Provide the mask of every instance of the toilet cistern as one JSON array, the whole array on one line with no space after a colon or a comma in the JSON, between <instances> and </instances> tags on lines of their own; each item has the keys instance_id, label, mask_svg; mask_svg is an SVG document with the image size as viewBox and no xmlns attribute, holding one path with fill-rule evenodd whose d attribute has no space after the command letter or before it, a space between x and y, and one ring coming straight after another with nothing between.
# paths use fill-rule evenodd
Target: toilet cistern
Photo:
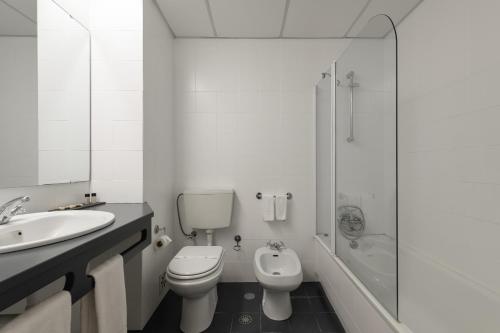
<instances>
[{"instance_id":1,"label":"toilet cistern","mask_svg":"<svg viewBox=\"0 0 500 333\"><path fill-rule=\"evenodd\" d=\"M222 228L226 228L230 226L233 207L234 193L233 189L206 189L202 190L188 190L183 192L183 197L182 206L184 214L184 222L192 228L197 229L205 230L207 237L207 245L211 247L214 243L213 239L215 230Z\"/></svg>"}]
</instances>

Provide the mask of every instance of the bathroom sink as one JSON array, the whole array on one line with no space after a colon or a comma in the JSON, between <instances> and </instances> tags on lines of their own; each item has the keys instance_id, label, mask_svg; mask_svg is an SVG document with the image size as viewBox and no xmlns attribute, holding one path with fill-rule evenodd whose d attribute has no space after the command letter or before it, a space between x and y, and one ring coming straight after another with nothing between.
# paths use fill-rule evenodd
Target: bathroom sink
<instances>
[{"instance_id":1,"label":"bathroom sink","mask_svg":"<svg viewBox=\"0 0 500 333\"><path fill-rule=\"evenodd\" d=\"M6 225L0 225L0 253L8 253L55 243L85 235L108 226L114 222L115 218L114 214L108 212L80 210L73 210L70 211L44 212L40 213L26 214L15 216Z\"/></svg>"}]
</instances>

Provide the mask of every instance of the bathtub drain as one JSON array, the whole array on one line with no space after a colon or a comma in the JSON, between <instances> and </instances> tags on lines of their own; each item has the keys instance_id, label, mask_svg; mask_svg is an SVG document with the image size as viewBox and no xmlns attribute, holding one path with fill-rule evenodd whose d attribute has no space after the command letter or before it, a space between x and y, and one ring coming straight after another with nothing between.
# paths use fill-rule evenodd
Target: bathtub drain
<instances>
[{"instance_id":1,"label":"bathtub drain","mask_svg":"<svg viewBox=\"0 0 500 333\"><path fill-rule=\"evenodd\" d=\"M280 272L273 272L272 275L280 275Z\"/></svg>"}]
</instances>

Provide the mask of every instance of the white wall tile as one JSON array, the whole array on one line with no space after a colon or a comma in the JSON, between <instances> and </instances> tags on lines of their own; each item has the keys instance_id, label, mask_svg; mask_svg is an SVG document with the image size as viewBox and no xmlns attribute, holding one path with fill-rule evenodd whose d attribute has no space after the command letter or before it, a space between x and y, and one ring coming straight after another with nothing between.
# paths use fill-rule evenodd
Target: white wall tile
<instances>
[{"instance_id":1,"label":"white wall tile","mask_svg":"<svg viewBox=\"0 0 500 333\"><path fill-rule=\"evenodd\" d=\"M92 55L92 114L92 154L93 158L92 173L93 177L92 188L106 202L142 202L143 191L142 187L143 117L143 2L139 0L90 0L90 26L93 40Z\"/></svg>"},{"instance_id":2,"label":"white wall tile","mask_svg":"<svg viewBox=\"0 0 500 333\"><path fill-rule=\"evenodd\" d=\"M490 42L491 33L500 27L495 13L499 2L488 0L479 3L467 0L453 1L446 0L441 2L423 1L398 27L400 80L399 131L400 194L399 225L400 248L399 269L399 319L406 323L415 333L431 331L462 333L473 331L493 332L500 324L497 314L500 308L500 268L492 263L498 260L492 257L500 251L499 243L490 239L499 232L500 222L497 202L500 195L497 175L499 134L497 126L499 120L498 77L498 45Z\"/></svg>"},{"instance_id":3,"label":"white wall tile","mask_svg":"<svg viewBox=\"0 0 500 333\"><path fill-rule=\"evenodd\" d=\"M115 151L112 153L113 159L113 180L143 180L143 151Z\"/></svg>"},{"instance_id":4,"label":"white wall tile","mask_svg":"<svg viewBox=\"0 0 500 333\"><path fill-rule=\"evenodd\" d=\"M113 121L109 120L109 121L100 120L96 119L92 119L92 151L105 150L113 150Z\"/></svg>"},{"instance_id":5,"label":"white wall tile","mask_svg":"<svg viewBox=\"0 0 500 333\"><path fill-rule=\"evenodd\" d=\"M217 111L221 113L229 113L238 112L239 110L239 94L236 92L218 92L217 95Z\"/></svg>"},{"instance_id":6,"label":"white wall tile","mask_svg":"<svg viewBox=\"0 0 500 333\"><path fill-rule=\"evenodd\" d=\"M197 92L196 95L196 112L213 112L211 113L217 112L217 93L215 92Z\"/></svg>"},{"instance_id":7,"label":"white wall tile","mask_svg":"<svg viewBox=\"0 0 500 333\"><path fill-rule=\"evenodd\" d=\"M125 61L103 60L94 60L92 63L92 87L93 91L142 91L142 61Z\"/></svg>"},{"instance_id":8,"label":"white wall tile","mask_svg":"<svg viewBox=\"0 0 500 333\"><path fill-rule=\"evenodd\" d=\"M143 147L143 130L141 121L113 121L112 134L113 146L114 150L132 150L141 151Z\"/></svg>"},{"instance_id":9,"label":"white wall tile","mask_svg":"<svg viewBox=\"0 0 500 333\"><path fill-rule=\"evenodd\" d=\"M121 120L138 121L142 120L142 115L141 111L142 103L142 92L138 91L101 91L97 92L93 92L92 99L92 110L93 118L107 120Z\"/></svg>"},{"instance_id":10,"label":"white wall tile","mask_svg":"<svg viewBox=\"0 0 500 333\"><path fill-rule=\"evenodd\" d=\"M133 30L140 31L142 30L143 16L142 1L138 0L129 0L125 1L119 0L90 0L91 5L90 12L90 28L93 30Z\"/></svg>"},{"instance_id":11,"label":"white wall tile","mask_svg":"<svg viewBox=\"0 0 500 333\"><path fill-rule=\"evenodd\" d=\"M128 61L141 61L143 57L142 50L142 34L140 30L108 30L105 29L101 30L94 30L92 33L92 39L93 43L92 48L92 60L105 60Z\"/></svg>"},{"instance_id":12,"label":"white wall tile","mask_svg":"<svg viewBox=\"0 0 500 333\"><path fill-rule=\"evenodd\" d=\"M142 180L123 180L119 181L111 180L92 180L92 191L98 194L98 200L108 200L105 198L111 198L112 202L125 203L132 203L143 202L143 194L142 190L143 182Z\"/></svg>"},{"instance_id":13,"label":"white wall tile","mask_svg":"<svg viewBox=\"0 0 500 333\"><path fill-rule=\"evenodd\" d=\"M183 113L196 112L197 104L197 96L195 92L178 92L175 97L177 97L175 99L176 109L180 111L179 112Z\"/></svg>"}]
</instances>

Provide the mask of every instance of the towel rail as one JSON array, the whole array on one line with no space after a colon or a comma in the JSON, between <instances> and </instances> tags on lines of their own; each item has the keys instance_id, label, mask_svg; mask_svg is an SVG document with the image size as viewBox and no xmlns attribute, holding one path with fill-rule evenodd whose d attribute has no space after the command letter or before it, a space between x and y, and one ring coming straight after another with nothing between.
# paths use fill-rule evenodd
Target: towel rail
<instances>
[{"instance_id":1,"label":"towel rail","mask_svg":"<svg viewBox=\"0 0 500 333\"><path fill-rule=\"evenodd\" d=\"M263 193L259 192L256 194L256 198L259 200L261 200L263 195L261 194ZM292 193L288 192L285 194L287 195L287 199L290 200L292 199ZM276 197L275 195L274 197Z\"/></svg>"}]
</instances>

